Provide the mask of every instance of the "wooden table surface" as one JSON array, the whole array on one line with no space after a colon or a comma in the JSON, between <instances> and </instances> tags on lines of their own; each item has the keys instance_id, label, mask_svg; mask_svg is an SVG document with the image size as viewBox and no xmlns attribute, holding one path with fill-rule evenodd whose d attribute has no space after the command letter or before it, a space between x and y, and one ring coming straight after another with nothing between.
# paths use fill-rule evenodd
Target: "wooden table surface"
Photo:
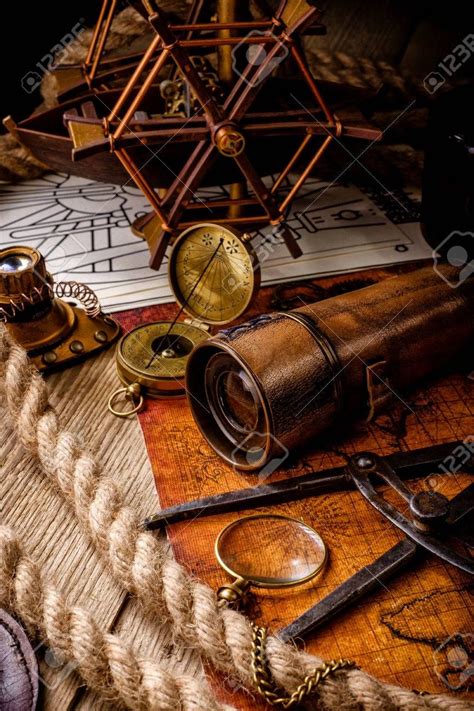
<instances>
[{"instance_id":1,"label":"wooden table surface","mask_svg":"<svg viewBox=\"0 0 474 711\"><path fill-rule=\"evenodd\" d=\"M104 629L115 631L133 644L143 655L166 660L171 637L169 628L142 615L136 602L130 599L112 578L79 528L73 513L50 485L37 466L16 443L11 429L3 418L0 434L0 455L1 471L0 486L1 520L3 524L13 527L46 574L67 594L70 603L84 606L93 614ZM61 417L64 426L81 435L102 462L105 473L113 476L124 487L131 504L145 515L158 506L158 500L140 426L136 419L120 420L107 412L107 398L118 383L113 360L113 351L108 351L98 358L49 377L47 382L52 390L51 399ZM81 686L79 677L68 667L53 668L44 661L45 650L42 646L38 651L42 681L39 708L45 711L98 711L108 707L92 693ZM190 673L200 668L200 662L187 650L181 648L178 669Z\"/></svg>"},{"instance_id":2,"label":"wooden table surface","mask_svg":"<svg viewBox=\"0 0 474 711\"><path fill-rule=\"evenodd\" d=\"M474 649L471 577L431 555L422 555L418 561L386 583L381 582L375 592L304 640L307 650L326 659L345 657L353 658L361 668L386 682L428 692L453 694L453 699L466 694L472 676L469 665ZM250 618L276 633L353 574L376 559L403 538L402 533L379 514L356 491L319 496L272 507L212 516L167 527L175 555L186 567L216 590L230 578L220 568L214 555L214 540L225 525L254 511L280 513L300 519L318 530L329 547L329 562L322 574L304 586L277 590L253 590L245 606ZM372 422L357 421L350 426L342 417L335 428L289 459L265 483L345 464L351 454L368 450L380 455L444 443L474 435L474 380L465 372L454 370L394 399L390 407ZM215 494L258 485L257 475L237 472L217 456L197 430L185 400L149 402L140 417L155 474L160 500L163 507ZM262 289L251 309L256 313L301 305L298 294L308 303L360 287L412 267L402 266L322 279L277 289ZM414 490L423 490L429 486L451 498L471 482L473 476L461 472L413 482ZM228 687L228 699L243 711L267 708ZM456 654L467 656L459 670L450 668L448 661ZM268 548L257 545L256 556L266 561ZM391 497L392 504L400 507L400 499ZM222 680L216 681L216 689L221 690Z\"/></svg>"}]
</instances>

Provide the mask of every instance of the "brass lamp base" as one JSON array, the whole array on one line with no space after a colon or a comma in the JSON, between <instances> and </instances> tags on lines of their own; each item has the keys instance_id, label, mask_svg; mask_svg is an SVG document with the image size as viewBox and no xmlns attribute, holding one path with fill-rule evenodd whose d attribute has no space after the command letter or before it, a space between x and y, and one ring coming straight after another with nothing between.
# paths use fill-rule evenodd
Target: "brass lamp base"
<instances>
[{"instance_id":1,"label":"brass lamp base","mask_svg":"<svg viewBox=\"0 0 474 711\"><path fill-rule=\"evenodd\" d=\"M116 340L120 333L120 325L111 318L103 314L96 296L88 286L74 282L61 282L56 285L47 270L43 258L37 250L19 246L0 250L0 316L17 343L23 347L39 370L45 371L69 366L106 348ZM80 302L83 308L65 301L57 296L71 297Z\"/></svg>"}]
</instances>

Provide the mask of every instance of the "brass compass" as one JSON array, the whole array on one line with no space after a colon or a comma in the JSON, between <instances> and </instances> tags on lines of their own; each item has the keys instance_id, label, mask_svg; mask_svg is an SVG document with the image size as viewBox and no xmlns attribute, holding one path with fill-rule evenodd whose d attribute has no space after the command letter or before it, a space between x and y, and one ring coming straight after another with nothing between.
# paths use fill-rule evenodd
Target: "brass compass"
<instances>
[{"instance_id":1,"label":"brass compass","mask_svg":"<svg viewBox=\"0 0 474 711\"><path fill-rule=\"evenodd\" d=\"M260 273L257 257L249 242L250 236L241 234L234 229L213 224L204 223L187 229L176 242L171 254L169 264L169 277L171 286L178 302L191 317L212 325L225 325L242 315L247 309L260 282Z\"/></svg>"},{"instance_id":2,"label":"brass compass","mask_svg":"<svg viewBox=\"0 0 474 711\"><path fill-rule=\"evenodd\" d=\"M210 337L209 327L229 324L246 311L260 282L260 269L257 257L249 242L249 235L242 235L235 229L214 224L201 223L185 230L177 239L170 255L168 272L170 284L180 308L173 322L152 322L141 325L124 335L117 346L116 357L117 372L124 386L113 393L109 400L109 410L117 416L125 417L139 411L143 406L145 397L175 397L184 395L184 377L188 357L194 347ZM132 407L120 411L115 404L123 398L130 402ZM185 321L177 321L183 311L189 316Z\"/></svg>"}]
</instances>

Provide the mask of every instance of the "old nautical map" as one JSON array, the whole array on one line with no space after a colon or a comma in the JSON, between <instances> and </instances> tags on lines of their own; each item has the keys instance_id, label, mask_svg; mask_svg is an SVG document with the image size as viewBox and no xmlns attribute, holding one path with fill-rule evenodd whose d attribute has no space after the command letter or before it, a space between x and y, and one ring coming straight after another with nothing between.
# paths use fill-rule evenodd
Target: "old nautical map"
<instances>
[{"instance_id":1,"label":"old nautical map","mask_svg":"<svg viewBox=\"0 0 474 711\"><path fill-rule=\"evenodd\" d=\"M0 185L0 246L27 245L38 248L46 258L48 267L56 280L69 279L85 282L96 291L104 307L110 312L174 300L168 285L166 260L158 273L148 268L148 245L132 234L130 227L133 221L150 209L147 201L138 190L129 184L118 186L88 181L74 176L49 174L38 179L14 185ZM311 180L306 186L303 197L294 204L288 223L302 246L303 256L297 260L292 259L278 236L270 227L255 234L254 245L262 265L263 284L271 284L290 279L306 279L314 276L421 259L430 256L431 252L422 238L419 226L419 206L417 200L405 192L388 193L377 188L363 192L357 187ZM222 197L225 188L200 190L199 195L210 199Z\"/></svg>"},{"instance_id":2,"label":"old nautical map","mask_svg":"<svg viewBox=\"0 0 474 711\"><path fill-rule=\"evenodd\" d=\"M388 582L381 582L374 593L305 639L307 649L325 658L350 657L368 672L386 681L422 691L452 694L453 699L468 697L474 680L473 588L469 576L428 554L421 554L413 564ZM270 476L270 481L341 465L356 451L368 450L382 455L474 436L474 374L467 371L435 379L424 387L395 398L390 409L371 423L359 422L350 429L336 428ZM247 603L247 611L254 620L276 632L358 570L372 562L402 538L402 534L355 492L341 492L262 509L298 517L317 529L329 547L329 562L322 575L303 586L285 590L254 590ZM199 433L184 399L171 401L148 401L140 419L155 475L161 507L201 497L259 484L258 475L237 473L213 452ZM228 579L217 563L212 550L217 535L227 523L254 511L244 511L193 520L167 528L177 558L200 579L207 581L215 590ZM291 307L296 294L310 302L367 285L394 272L387 269L322 279L305 284L263 289L257 297L255 312ZM446 472L447 467L434 471L430 477L412 484L416 489L434 489L452 498L473 479L458 466ZM121 315L124 326L130 328L143 319L169 318L176 310L173 306L160 306ZM244 711L265 708L228 684L228 701ZM265 550L258 550L257 555L265 556Z\"/></svg>"}]
</instances>

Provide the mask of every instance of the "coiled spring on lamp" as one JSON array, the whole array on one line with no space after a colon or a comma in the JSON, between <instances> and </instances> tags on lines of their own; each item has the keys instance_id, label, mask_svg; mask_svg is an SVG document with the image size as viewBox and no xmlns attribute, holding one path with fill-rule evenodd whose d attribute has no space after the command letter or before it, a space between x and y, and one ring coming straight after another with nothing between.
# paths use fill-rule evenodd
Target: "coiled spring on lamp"
<instances>
[{"instance_id":1,"label":"coiled spring on lamp","mask_svg":"<svg viewBox=\"0 0 474 711\"><path fill-rule=\"evenodd\" d=\"M21 294L21 300L17 301L12 300L7 304L0 307L0 322L7 322L17 314L25 310L26 308L42 300L48 294L52 297L63 298L67 299L72 298L78 301L83 307L88 317L94 318L100 315L102 310L98 297L92 289L85 284L73 281L62 281L52 285L45 283L41 288L35 287L30 294Z\"/></svg>"},{"instance_id":2,"label":"coiled spring on lamp","mask_svg":"<svg viewBox=\"0 0 474 711\"><path fill-rule=\"evenodd\" d=\"M101 306L98 297L90 287L85 284L73 281L63 281L54 284L52 288L56 297L61 298L72 298L81 303L86 313L90 318L94 318L100 315L101 311Z\"/></svg>"},{"instance_id":3,"label":"coiled spring on lamp","mask_svg":"<svg viewBox=\"0 0 474 711\"><path fill-rule=\"evenodd\" d=\"M19 301L11 299L10 301L3 306L0 306L0 322L6 323L9 320L13 318L19 313L23 312L27 307L39 302L45 298L45 293L51 293L53 296L53 291L51 285L45 282L41 287L33 287L31 294L20 293L21 300Z\"/></svg>"}]
</instances>

